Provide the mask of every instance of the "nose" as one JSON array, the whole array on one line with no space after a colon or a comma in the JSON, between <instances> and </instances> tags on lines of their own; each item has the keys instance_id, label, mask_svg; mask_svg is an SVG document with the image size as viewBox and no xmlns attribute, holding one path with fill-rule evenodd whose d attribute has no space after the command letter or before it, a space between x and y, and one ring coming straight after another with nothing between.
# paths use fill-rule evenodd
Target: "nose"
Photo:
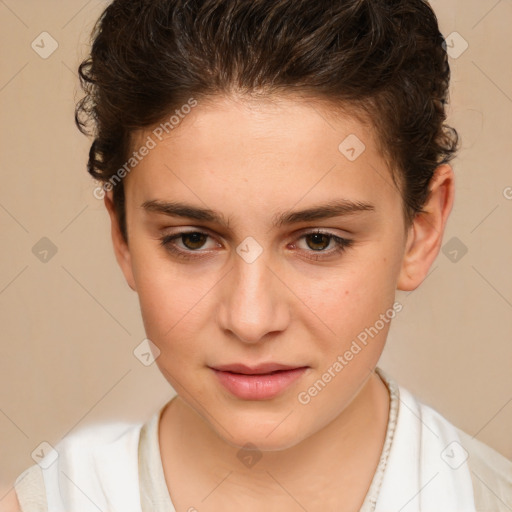
<instances>
[{"instance_id":1,"label":"nose","mask_svg":"<svg viewBox=\"0 0 512 512\"><path fill-rule=\"evenodd\" d=\"M284 331L289 322L290 316L289 302L290 292L274 270L268 264L262 253L254 262L249 263L237 255L234 263L234 267L228 275L223 288L223 294L218 311L221 328L232 333L241 341L248 344L253 344L263 341L268 334Z\"/></svg>"}]
</instances>

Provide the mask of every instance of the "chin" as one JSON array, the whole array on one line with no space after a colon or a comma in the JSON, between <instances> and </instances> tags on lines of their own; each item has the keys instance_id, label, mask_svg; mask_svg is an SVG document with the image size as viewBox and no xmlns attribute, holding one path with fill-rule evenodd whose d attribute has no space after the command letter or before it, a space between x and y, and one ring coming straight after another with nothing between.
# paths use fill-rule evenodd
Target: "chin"
<instances>
[{"instance_id":1,"label":"chin","mask_svg":"<svg viewBox=\"0 0 512 512\"><path fill-rule=\"evenodd\" d=\"M261 421L261 413L260 416L260 421L246 421L242 420L229 422L229 427L227 431L222 428L219 432L217 424L215 430L219 436L227 443L237 449L267 451L280 451L291 448L301 442L307 435L303 426L293 424L289 424L290 419L282 421L287 416L284 413L279 421ZM293 419L296 423L297 418ZM246 446L249 444L253 446Z\"/></svg>"}]
</instances>

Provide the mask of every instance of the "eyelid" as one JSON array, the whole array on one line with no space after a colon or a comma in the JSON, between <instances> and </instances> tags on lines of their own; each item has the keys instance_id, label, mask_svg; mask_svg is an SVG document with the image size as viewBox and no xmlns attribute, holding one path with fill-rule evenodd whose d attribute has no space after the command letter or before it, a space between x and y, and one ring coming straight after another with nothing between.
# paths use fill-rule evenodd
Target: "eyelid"
<instances>
[{"instance_id":1,"label":"eyelid","mask_svg":"<svg viewBox=\"0 0 512 512\"><path fill-rule=\"evenodd\" d=\"M340 238L353 237L354 233L348 230L342 230L338 228L310 227L306 227L293 232L289 237L290 239L294 241L301 237L306 235L318 233ZM178 226L174 227L170 227L170 229L177 230L157 237L159 239L166 236L170 236L194 233L198 233L207 235L211 238L217 239L222 238L225 240L230 241L233 237L222 235L204 226L195 226L191 225L186 227Z\"/></svg>"},{"instance_id":2,"label":"eyelid","mask_svg":"<svg viewBox=\"0 0 512 512\"><path fill-rule=\"evenodd\" d=\"M172 233L164 234L159 240L176 240L180 238L184 235L191 234L196 234L205 235L210 240L215 241L218 245L222 245L218 241L218 235L214 234L205 228L194 228L190 229L182 228L177 228L180 230ZM195 251L191 250L187 250L186 252L192 253L197 252L195 253L206 252L210 250L199 249ZM185 251L183 248L182 251Z\"/></svg>"},{"instance_id":3,"label":"eyelid","mask_svg":"<svg viewBox=\"0 0 512 512\"><path fill-rule=\"evenodd\" d=\"M354 236L354 233L347 230L343 230L338 228L318 227L310 227L308 228L304 228L297 231L293 233L293 237L297 238L305 235L317 233L325 234L331 236L336 236L340 238L350 237Z\"/></svg>"},{"instance_id":4,"label":"eyelid","mask_svg":"<svg viewBox=\"0 0 512 512\"><path fill-rule=\"evenodd\" d=\"M330 238L335 247L329 250L316 251L312 250L298 250L310 256L303 255L304 258L314 261L326 260L342 253L354 245L354 240L351 238L346 238L338 235L327 229L318 228L306 229L294 234L292 245L295 247L297 242L310 235L321 234ZM196 249L198 250L183 249L176 247L173 241L187 234L196 234L205 235L209 238L216 239L216 236L211 234L208 230L200 228L199 229L193 228L185 230L181 227L179 231L159 237L160 244L164 249L182 259L189 260L198 260L202 258L207 258L212 256L212 250Z\"/></svg>"}]
</instances>

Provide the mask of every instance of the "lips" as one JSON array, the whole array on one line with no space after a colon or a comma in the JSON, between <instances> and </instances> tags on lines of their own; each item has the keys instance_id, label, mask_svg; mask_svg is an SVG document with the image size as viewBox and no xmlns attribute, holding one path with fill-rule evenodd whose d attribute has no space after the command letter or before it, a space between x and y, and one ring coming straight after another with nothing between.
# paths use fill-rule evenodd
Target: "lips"
<instances>
[{"instance_id":1,"label":"lips","mask_svg":"<svg viewBox=\"0 0 512 512\"><path fill-rule=\"evenodd\" d=\"M294 370L300 368L305 368L305 366L295 365L288 365L270 362L268 363L263 363L254 367L250 367L243 364L237 363L212 367L212 369L231 373L247 375L267 375L282 371Z\"/></svg>"},{"instance_id":2,"label":"lips","mask_svg":"<svg viewBox=\"0 0 512 512\"><path fill-rule=\"evenodd\" d=\"M295 383L306 373L309 367L305 366L300 367L280 364L276 363L266 363L253 367L249 367L242 364L236 364L224 365L216 367L210 367L215 375L217 382L223 386L232 395L244 400L268 400L278 396Z\"/></svg>"}]
</instances>

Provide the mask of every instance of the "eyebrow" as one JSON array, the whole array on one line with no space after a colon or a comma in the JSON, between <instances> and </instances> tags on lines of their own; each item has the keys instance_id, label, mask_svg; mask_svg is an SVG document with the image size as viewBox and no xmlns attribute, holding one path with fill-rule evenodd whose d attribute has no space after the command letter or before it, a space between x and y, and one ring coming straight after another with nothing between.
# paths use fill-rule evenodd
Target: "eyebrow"
<instances>
[{"instance_id":1,"label":"eyebrow","mask_svg":"<svg viewBox=\"0 0 512 512\"><path fill-rule=\"evenodd\" d=\"M367 202L355 201L344 199L340 199L308 208L300 211L287 211L281 212L273 216L272 227L279 227L286 226L302 222L314 221L336 217L351 215L364 212L375 212L375 206ZM145 211L158 213L173 217L192 219L200 221L207 221L221 225L229 230L231 223L220 213L207 208L201 208L180 202L172 202L157 200L150 200L144 202L141 206Z\"/></svg>"}]
</instances>

